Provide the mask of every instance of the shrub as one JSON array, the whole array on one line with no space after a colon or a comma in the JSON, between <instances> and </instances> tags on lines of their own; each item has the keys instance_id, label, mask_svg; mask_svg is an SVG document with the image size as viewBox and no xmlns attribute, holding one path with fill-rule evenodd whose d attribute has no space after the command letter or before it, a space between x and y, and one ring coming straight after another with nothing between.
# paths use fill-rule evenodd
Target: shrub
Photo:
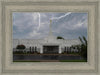
<instances>
[{"instance_id":1,"label":"shrub","mask_svg":"<svg viewBox=\"0 0 100 75\"><path fill-rule=\"evenodd\" d=\"M23 45L17 45L16 49L24 49L27 48Z\"/></svg>"}]
</instances>

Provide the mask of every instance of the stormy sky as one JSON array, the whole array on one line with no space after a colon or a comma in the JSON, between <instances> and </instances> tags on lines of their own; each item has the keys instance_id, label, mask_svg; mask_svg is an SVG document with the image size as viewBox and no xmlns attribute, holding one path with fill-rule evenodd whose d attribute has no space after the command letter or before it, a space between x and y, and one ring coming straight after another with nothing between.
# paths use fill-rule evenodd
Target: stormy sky
<instances>
[{"instance_id":1,"label":"stormy sky","mask_svg":"<svg viewBox=\"0 0 100 75\"><path fill-rule=\"evenodd\" d=\"M46 12L47 13L43 12L42 13L40 12L14 12L13 15L13 38L16 39L41 39L47 36L49 32L49 30L50 18L52 21L51 28L52 26L52 32L54 36L61 36L66 39L76 39L80 36L84 36L87 37L87 33L88 21L88 15L87 13L71 12L62 13L54 12L48 12L50 13Z\"/></svg>"}]
</instances>

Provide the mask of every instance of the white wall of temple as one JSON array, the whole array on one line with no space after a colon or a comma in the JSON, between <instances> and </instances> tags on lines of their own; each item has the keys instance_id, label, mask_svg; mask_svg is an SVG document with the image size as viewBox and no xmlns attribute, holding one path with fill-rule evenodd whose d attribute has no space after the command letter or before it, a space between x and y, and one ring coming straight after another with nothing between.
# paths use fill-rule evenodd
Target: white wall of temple
<instances>
[{"instance_id":1,"label":"white wall of temple","mask_svg":"<svg viewBox=\"0 0 100 75\"><path fill-rule=\"evenodd\" d=\"M18 44L22 44L26 46L26 48L30 48L30 47L37 47L37 50L38 52L43 53L43 45L53 45L52 43L53 43L53 42L50 43L50 42L47 43L47 42L45 43L45 40L27 40L27 39L26 40L25 39L24 40L22 39L22 40L18 40L17 38L16 40L13 40L13 48L16 48L16 47ZM77 45L77 44L81 44L81 42L79 40L58 40L58 41L56 40L56 41L54 41L54 45L56 45L56 43L60 43L60 45L59 45L59 51L57 52L62 53L65 50L65 46L67 48L67 47L70 47L71 45ZM46 41L47 41L47 40ZM57 41L57 42L56 42ZM42 44L41 43L42 43ZM44 44L43 43L44 43Z\"/></svg>"},{"instance_id":2,"label":"white wall of temple","mask_svg":"<svg viewBox=\"0 0 100 75\"><path fill-rule=\"evenodd\" d=\"M42 55L43 51L43 46L41 44L40 48L40 52Z\"/></svg>"},{"instance_id":3,"label":"white wall of temple","mask_svg":"<svg viewBox=\"0 0 100 75\"><path fill-rule=\"evenodd\" d=\"M59 54L62 53L61 46L59 46Z\"/></svg>"}]
</instances>

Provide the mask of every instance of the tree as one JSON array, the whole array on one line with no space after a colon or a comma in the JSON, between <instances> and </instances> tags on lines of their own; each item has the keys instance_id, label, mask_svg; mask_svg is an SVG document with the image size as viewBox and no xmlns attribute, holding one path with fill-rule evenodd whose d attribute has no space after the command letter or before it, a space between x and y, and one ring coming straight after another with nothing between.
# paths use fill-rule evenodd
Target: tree
<instances>
[{"instance_id":1,"label":"tree","mask_svg":"<svg viewBox=\"0 0 100 75\"><path fill-rule=\"evenodd\" d=\"M63 37L59 36L58 35L57 39L65 39Z\"/></svg>"},{"instance_id":2,"label":"tree","mask_svg":"<svg viewBox=\"0 0 100 75\"><path fill-rule=\"evenodd\" d=\"M81 45L81 56L83 56L86 60L87 58L87 38L86 40L85 36L81 37L83 38L79 37L79 38L82 44Z\"/></svg>"},{"instance_id":3,"label":"tree","mask_svg":"<svg viewBox=\"0 0 100 75\"><path fill-rule=\"evenodd\" d=\"M16 49L24 49L27 48L23 45L17 45Z\"/></svg>"}]
</instances>

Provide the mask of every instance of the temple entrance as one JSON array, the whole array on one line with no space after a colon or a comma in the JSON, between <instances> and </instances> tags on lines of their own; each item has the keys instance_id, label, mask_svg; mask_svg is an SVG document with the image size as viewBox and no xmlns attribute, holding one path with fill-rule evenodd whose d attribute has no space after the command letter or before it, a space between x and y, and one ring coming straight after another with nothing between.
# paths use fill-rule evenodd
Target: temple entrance
<instances>
[{"instance_id":1,"label":"temple entrance","mask_svg":"<svg viewBox=\"0 0 100 75\"><path fill-rule=\"evenodd\" d=\"M43 46L43 53L46 54L57 54L59 51L59 46Z\"/></svg>"}]
</instances>

